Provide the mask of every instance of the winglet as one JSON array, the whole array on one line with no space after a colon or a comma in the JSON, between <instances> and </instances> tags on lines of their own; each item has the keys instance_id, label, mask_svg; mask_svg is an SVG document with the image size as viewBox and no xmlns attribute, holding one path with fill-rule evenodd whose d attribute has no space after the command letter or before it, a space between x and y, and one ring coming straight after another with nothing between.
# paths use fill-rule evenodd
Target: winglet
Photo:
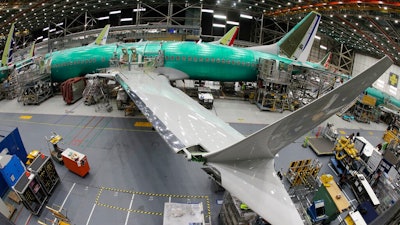
<instances>
[{"instance_id":1,"label":"winglet","mask_svg":"<svg viewBox=\"0 0 400 225\"><path fill-rule=\"evenodd\" d=\"M96 39L94 43L96 45L102 45L106 44L106 41L108 36L110 25L111 24L107 24L102 30L98 37Z\"/></svg>"},{"instance_id":2,"label":"winglet","mask_svg":"<svg viewBox=\"0 0 400 225\"><path fill-rule=\"evenodd\" d=\"M250 47L246 49L249 49L264 52L274 54L279 54L280 51L289 58L295 59L304 62L306 61L308 57L312 47L316 32L317 32L320 20L321 20L321 15L316 12L312 11L305 17L293 28L286 34L276 43L270 45L256 46Z\"/></svg>"},{"instance_id":3,"label":"winglet","mask_svg":"<svg viewBox=\"0 0 400 225\"><path fill-rule=\"evenodd\" d=\"M6 65L12 61L12 54L14 41L15 25L14 23L13 23L10 29L5 46L2 57L1 65L4 66L8 66Z\"/></svg>"},{"instance_id":4,"label":"winglet","mask_svg":"<svg viewBox=\"0 0 400 225\"><path fill-rule=\"evenodd\" d=\"M218 40L210 43L220 44L230 46L232 46L237 36L239 29L239 27L238 26L234 26L222 37Z\"/></svg>"}]
</instances>

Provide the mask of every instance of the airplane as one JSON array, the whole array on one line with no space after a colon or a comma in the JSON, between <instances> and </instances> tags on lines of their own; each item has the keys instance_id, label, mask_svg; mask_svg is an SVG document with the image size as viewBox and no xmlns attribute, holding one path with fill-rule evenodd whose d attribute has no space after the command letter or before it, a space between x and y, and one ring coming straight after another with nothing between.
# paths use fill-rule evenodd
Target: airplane
<instances>
[{"instance_id":1,"label":"airplane","mask_svg":"<svg viewBox=\"0 0 400 225\"><path fill-rule=\"evenodd\" d=\"M0 81L2 81L7 78L8 74L9 75L12 68L12 66L8 65L11 63L12 59L12 54L14 39L15 25L14 22L11 26L6 42L4 50L2 56L0 71Z\"/></svg>"},{"instance_id":2,"label":"airplane","mask_svg":"<svg viewBox=\"0 0 400 225\"><path fill-rule=\"evenodd\" d=\"M247 137L244 136L194 100L178 89L170 85L172 77L156 67L152 68L140 67L135 68L124 65L109 69L105 74L111 74L127 93L155 129L174 152L184 154L189 160L202 162L204 166L203 170L209 174L215 181L271 224L278 225L290 225L303 224L303 221L281 181L274 167L274 159L282 148L290 144L329 118L354 99L383 74L394 62L386 56L375 64L337 88L274 123ZM194 64L200 64L204 67L209 67L213 74L223 71L227 71L223 64L199 59L204 56L201 51L193 51L191 55L192 59L188 66L200 68ZM227 53L225 60L235 61L238 53L245 54L243 49L237 50ZM296 62L291 59L275 56L278 61L290 64ZM249 70L251 65L239 63L235 69ZM168 65L167 60L176 61L164 50L165 58L164 66ZM171 70L179 76L179 69ZM196 56L198 61L193 61Z\"/></svg>"},{"instance_id":3,"label":"airplane","mask_svg":"<svg viewBox=\"0 0 400 225\"><path fill-rule=\"evenodd\" d=\"M147 58L153 58L158 57L160 50L173 54L165 57L174 57L175 61L166 60L167 64L163 67L182 71L187 75L179 77L174 73L170 74L178 79L214 80L217 81L255 81L257 78L257 66L259 57L274 60L276 53L270 53L261 47L257 48L237 48L230 46L205 43L183 42L156 42L118 43L106 44L101 46L93 45L83 46L54 52L46 55L46 59L50 60L52 80L55 82L62 82L68 79L96 72L99 68L106 68L110 66L110 60L113 58L125 58L131 51L136 51L139 60L143 61ZM273 45L274 51L284 51L286 55L290 55L293 58L307 58L309 53L309 49L312 44L321 16L315 12L311 12L302 20L275 45ZM221 73L210 77L215 72L198 64L190 65L192 60L198 60L185 55L194 51L200 53L204 56L201 60L206 60L202 63L209 63L207 60L220 64ZM227 54L235 54L236 58L231 61L225 61L224 58ZM206 59L205 56L210 54L216 57ZM287 59L291 62L294 62L288 58L282 58L283 62ZM242 63L248 65L245 67L240 66ZM301 61L297 61L297 65L301 65ZM222 78L219 74L225 74ZM275 65L279 66L279 62ZM240 71L236 69L240 67Z\"/></svg>"},{"instance_id":4,"label":"airplane","mask_svg":"<svg viewBox=\"0 0 400 225\"><path fill-rule=\"evenodd\" d=\"M136 44L117 45L114 50L121 48L126 50L127 61L121 62L104 73L112 76L120 84L144 115L174 152L184 154L189 160L202 162L206 172L228 191L245 203L254 211L272 224L303 224L302 219L274 169L274 159L281 149L294 141L327 119L353 100L384 73L393 63L387 56L349 81L282 119L247 137L244 136L178 89L171 86L171 81L181 79L217 80L222 81L252 80L256 79L258 61L265 59L275 61L278 68L284 70L294 65L301 67L303 63L287 57L255 50L203 43L198 44L190 42L148 42ZM143 65L139 57L143 56L152 57L155 61L153 66L136 68L135 65Z\"/></svg>"}]
</instances>

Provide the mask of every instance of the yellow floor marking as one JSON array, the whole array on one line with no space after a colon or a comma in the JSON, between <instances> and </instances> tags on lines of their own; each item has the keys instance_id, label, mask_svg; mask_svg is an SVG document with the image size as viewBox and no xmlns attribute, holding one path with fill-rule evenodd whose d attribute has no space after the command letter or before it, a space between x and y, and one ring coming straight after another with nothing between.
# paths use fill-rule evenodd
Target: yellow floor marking
<instances>
[{"instance_id":1,"label":"yellow floor marking","mask_svg":"<svg viewBox=\"0 0 400 225\"><path fill-rule=\"evenodd\" d=\"M346 132L342 130L340 130L339 133L343 135L347 133Z\"/></svg>"},{"instance_id":2,"label":"yellow floor marking","mask_svg":"<svg viewBox=\"0 0 400 225\"><path fill-rule=\"evenodd\" d=\"M26 115L21 115L19 118L24 120L28 120L32 118L32 116Z\"/></svg>"},{"instance_id":3,"label":"yellow floor marking","mask_svg":"<svg viewBox=\"0 0 400 225\"><path fill-rule=\"evenodd\" d=\"M147 192L143 192L128 190L114 188L106 187L100 187L99 191L96 197L95 204L99 206L105 207L122 211L127 211L135 213L153 215L161 216L164 214L160 212L150 212L146 211L129 209L121 207L119 207L99 202L100 197L104 192L104 190L109 191L125 193L128 193L138 195L152 196L161 197L185 198L196 198L205 199L208 215L208 217L211 217L211 208L209 196L205 195L187 195L167 194L153 193Z\"/></svg>"},{"instance_id":4,"label":"yellow floor marking","mask_svg":"<svg viewBox=\"0 0 400 225\"><path fill-rule=\"evenodd\" d=\"M152 127L152 124L149 122L135 122L134 125L136 127Z\"/></svg>"},{"instance_id":5,"label":"yellow floor marking","mask_svg":"<svg viewBox=\"0 0 400 225\"><path fill-rule=\"evenodd\" d=\"M367 132L369 133L369 135L373 136L375 134L371 131Z\"/></svg>"}]
</instances>

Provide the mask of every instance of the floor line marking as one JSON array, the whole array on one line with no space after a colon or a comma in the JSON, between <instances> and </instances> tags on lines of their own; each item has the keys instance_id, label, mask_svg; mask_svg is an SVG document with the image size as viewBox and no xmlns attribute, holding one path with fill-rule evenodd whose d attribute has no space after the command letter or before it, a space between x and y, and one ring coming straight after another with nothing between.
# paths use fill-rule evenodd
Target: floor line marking
<instances>
[{"instance_id":1,"label":"floor line marking","mask_svg":"<svg viewBox=\"0 0 400 225\"><path fill-rule=\"evenodd\" d=\"M86 225L89 225L90 220L93 214L96 204L94 204L88 218Z\"/></svg>"},{"instance_id":2,"label":"floor line marking","mask_svg":"<svg viewBox=\"0 0 400 225\"><path fill-rule=\"evenodd\" d=\"M68 198L76 184L77 183L73 183L73 184L64 200L61 206L60 207L60 212L62 210Z\"/></svg>"},{"instance_id":3,"label":"floor line marking","mask_svg":"<svg viewBox=\"0 0 400 225\"><path fill-rule=\"evenodd\" d=\"M129 224L128 223L129 218L130 214L130 210L131 210L134 198L135 195L133 193L132 195L129 207L129 211L127 212L127 216L125 221L125 225Z\"/></svg>"},{"instance_id":4,"label":"floor line marking","mask_svg":"<svg viewBox=\"0 0 400 225\"><path fill-rule=\"evenodd\" d=\"M25 225L29 224L33 214L31 213L27 219L25 223Z\"/></svg>"}]
</instances>

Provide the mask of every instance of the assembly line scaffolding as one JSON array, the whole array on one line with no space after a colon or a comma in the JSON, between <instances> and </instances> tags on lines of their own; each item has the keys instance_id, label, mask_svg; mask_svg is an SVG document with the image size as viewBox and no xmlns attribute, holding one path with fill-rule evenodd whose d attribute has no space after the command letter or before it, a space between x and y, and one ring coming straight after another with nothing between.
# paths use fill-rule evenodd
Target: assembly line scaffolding
<instances>
[{"instance_id":1,"label":"assembly line scaffolding","mask_svg":"<svg viewBox=\"0 0 400 225\"><path fill-rule=\"evenodd\" d=\"M292 65L268 59L260 59L258 69L258 84L256 98L256 104L261 110L278 111L289 110L293 111L302 106L314 100L323 94L334 88L336 81L335 76L328 72L307 67Z\"/></svg>"},{"instance_id":2,"label":"assembly line scaffolding","mask_svg":"<svg viewBox=\"0 0 400 225\"><path fill-rule=\"evenodd\" d=\"M39 104L49 98L53 96L53 90L51 76L50 71L45 69L44 62L38 58L33 58L22 65L18 67L11 73L10 78L13 82L10 91L12 95L17 94L19 102L23 102L24 105L31 104Z\"/></svg>"}]
</instances>

